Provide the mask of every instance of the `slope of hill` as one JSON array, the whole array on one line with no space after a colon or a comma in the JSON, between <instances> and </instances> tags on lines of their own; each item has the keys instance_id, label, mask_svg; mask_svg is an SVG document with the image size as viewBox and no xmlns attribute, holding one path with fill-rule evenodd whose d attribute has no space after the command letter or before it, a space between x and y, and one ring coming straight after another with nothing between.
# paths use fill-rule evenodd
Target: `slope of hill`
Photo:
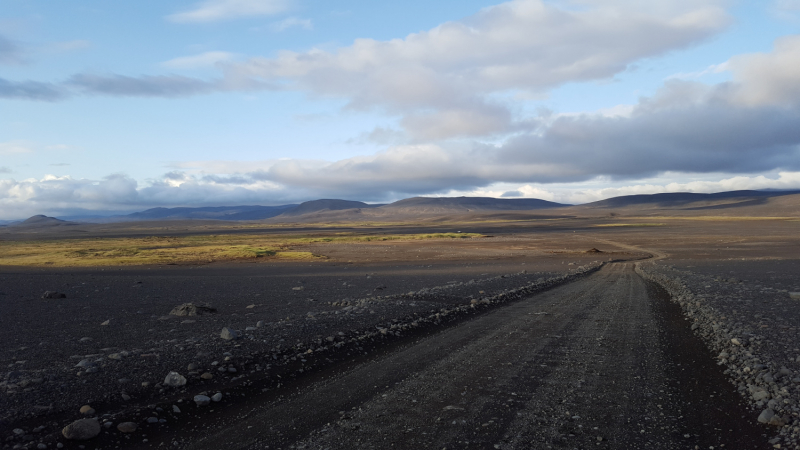
<instances>
[{"instance_id":1,"label":"slope of hill","mask_svg":"<svg viewBox=\"0 0 800 450\"><path fill-rule=\"evenodd\" d=\"M508 211L525 211L561 208L567 205L536 199L501 199L485 197L417 197L398 201L387 205L371 205L363 203L338 200L324 200L308 202L271 220L278 222L340 222L370 220L385 221L396 221L423 219L430 220L437 217L452 217L479 212Z\"/></svg>"},{"instance_id":2,"label":"slope of hill","mask_svg":"<svg viewBox=\"0 0 800 450\"><path fill-rule=\"evenodd\" d=\"M23 221L9 224L8 227L19 228L35 228L56 227L61 226L76 225L76 223L62 220L56 218L43 215L35 215Z\"/></svg>"},{"instance_id":3,"label":"slope of hill","mask_svg":"<svg viewBox=\"0 0 800 450\"><path fill-rule=\"evenodd\" d=\"M416 197L398 201L381 207L382 210L404 210L408 212L427 213L450 212L489 211L534 210L564 207L568 205L537 199L511 199L484 197Z\"/></svg>"},{"instance_id":4,"label":"slope of hill","mask_svg":"<svg viewBox=\"0 0 800 450\"><path fill-rule=\"evenodd\" d=\"M708 194L687 192L621 196L582 205L579 207L586 208L618 208L634 206L641 207L648 206L662 208L720 209L732 207L751 206L766 203L769 198L798 194L800 191L764 191L740 190Z\"/></svg>"},{"instance_id":5,"label":"slope of hill","mask_svg":"<svg viewBox=\"0 0 800 450\"><path fill-rule=\"evenodd\" d=\"M298 216L306 214L317 213L328 211L336 211L366 208L374 208L382 205L372 205L358 201L354 201L334 199L319 199L321 200L316 200L305 202L294 208L284 212L281 216Z\"/></svg>"},{"instance_id":6,"label":"slope of hill","mask_svg":"<svg viewBox=\"0 0 800 450\"><path fill-rule=\"evenodd\" d=\"M277 216L288 210L297 206L295 203L290 205L270 206L251 205L237 206L203 207L152 208L144 211L121 216L117 216L111 219L122 221L190 219L235 220L261 220Z\"/></svg>"}]
</instances>

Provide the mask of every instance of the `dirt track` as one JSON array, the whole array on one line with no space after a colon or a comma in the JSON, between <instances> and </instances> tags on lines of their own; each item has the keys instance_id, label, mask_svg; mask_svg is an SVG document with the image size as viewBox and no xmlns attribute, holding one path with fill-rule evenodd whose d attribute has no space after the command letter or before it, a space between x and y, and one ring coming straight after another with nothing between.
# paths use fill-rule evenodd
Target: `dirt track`
<instances>
[{"instance_id":1,"label":"dirt track","mask_svg":"<svg viewBox=\"0 0 800 450\"><path fill-rule=\"evenodd\" d=\"M766 448L766 430L752 423L734 390L696 337L690 333L677 307L635 273L631 263L612 264L592 276L512 304L373 359L284 398L258 406L217 424L219 431L205 430L196 435L190 448L449 448L636 448L719 448Z\"/></svg>"}]
</instances>

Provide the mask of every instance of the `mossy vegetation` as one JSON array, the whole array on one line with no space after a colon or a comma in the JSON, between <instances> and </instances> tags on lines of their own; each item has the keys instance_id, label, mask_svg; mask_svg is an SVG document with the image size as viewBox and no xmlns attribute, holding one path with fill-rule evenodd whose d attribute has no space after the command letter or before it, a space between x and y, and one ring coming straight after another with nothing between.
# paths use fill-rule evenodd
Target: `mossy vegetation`
<instances>
[{"instance_id":1,"label":"mossy vegetation","mask_svg":"<svg viewBox=\"0 0 800 450\"><path fill-rule=\"evenodd\" d=\"M667 225L663 223L615 223L613 224L598 224L593 227L655 227Z\"/></svg>"},{"instance_id":2,"label":"mossy vegetation","mask_svg":"<svg viewBox=\"0 0 800 450\"><path fill-rule=\"evenodd\" d=\"M73 267L90 266L173 264L184 264L256 259L312 260L325 258L298 247L310 244L327 243L433 239L462 239L482 236L470 233L433 233L429 234L360 235L343 234L316 236L247 235L225 234L176 237L142 237L71 239L30 241L5 241L0 244L0 265Z\"/></svg>"}]
</instances>

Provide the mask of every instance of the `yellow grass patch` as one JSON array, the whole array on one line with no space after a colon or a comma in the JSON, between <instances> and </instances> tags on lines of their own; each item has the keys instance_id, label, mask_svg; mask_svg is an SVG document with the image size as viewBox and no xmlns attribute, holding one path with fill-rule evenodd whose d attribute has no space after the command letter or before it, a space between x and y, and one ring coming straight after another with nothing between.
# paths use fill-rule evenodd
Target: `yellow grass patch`
<instances>
[{"instance_id":1,"label":"yellow grass patch","mask_svg":"<svg viewBox=\"0 0 800 450\"><path fill-rule=\"evenodd\" d=\"M7 241L0 243L0 265L73 267L84 266L138 265L157 264L203 263L214 261L227 261L263 258L268 259L308 260L321 259L322 257L293 247L315 243L358 242L429 239L458 239L482 236L470 233L435 233L433 234L384 235L285 236L265 235L205 235L201 236L71 239L32 241Z\"/></svg>"},{"instance_id":2,"label":"yellow grass patch","mask_svg":"<svg viewBox=\"0 0 800 450\"><path fill-rule=\"evenodd\" d=\"M655 227L667 225L663 223L616 223L614 224L598 224L593 227Z\"/></svg>"}]
</instances>

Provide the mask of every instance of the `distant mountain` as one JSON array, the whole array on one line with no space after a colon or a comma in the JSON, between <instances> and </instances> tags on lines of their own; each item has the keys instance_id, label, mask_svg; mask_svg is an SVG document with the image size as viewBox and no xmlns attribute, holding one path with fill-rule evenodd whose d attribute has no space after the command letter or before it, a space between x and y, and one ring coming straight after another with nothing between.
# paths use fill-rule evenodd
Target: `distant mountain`
<instances>
[{"instance_id":1,"label":"distant mountain","mask_svg":"<svg viewBox=\"0 0 800 450\"><path fill-rule=\"evenodd\" d=\"M76 223L62 220L56 218L43 215L35 215L23 221L9 224L8 227L21 228L35 228L54 227L61 226L76 225Z\"/></svg>"},{"instance_id":2,"label":"distant mountain","mask_svg":"<svg viewBox=\"0 0 800 450\"><path fill-rule=\"evenodd\" d=\"M302 203L296 207L285 212L281 216L286 217L297 216L312 213L327 211L339 211L344 210L381 207L383 205L371 205L363 202L333 199L321 199Z\"/></svg>"},{"instance_id":3,"label":"distant mountain","mask_svg":"<svg viewBox=\"0 0 800 450\"><path fill-rule=\"evenodd\" d=\"M301 222L308 221L315 222L324 221L337 222L359 220L375 220L384 221L442 217L474 212L515 211L525 211L547 209L570 206L537 199L502 199L483 197L417 197L398 201L387 205L372 205L360 202L339 200L320 200L303 203L298 207L272 219L277 222L296 221Z\"/></svg>"},{"instance_id":4,"label":"distant mountain","mask_svg":"<svg viewBox=\"0 0 800 450\"><path fill-rule=\"evenodd\" d=\"M580 208L620 208L634 206L648 206L666 208L675 208L686 207L690 209L721 209L733 207L752 206L765 203L770 198L800 193L800 191L768 191L740 190L707 194L699 193L667 193L644 195L633 195L616 197L581 205ZM704 202L708 204L697 204Z\"/></svg>"},{"instance_id":5,"label":"distant mountain","mask_svg":"<svg viewBox=\"0 0 800 450\"><path fill-rule=\"evenodd\" d=\"M430 212L445 211L456 211L460 212L475 211L524 210L533 210L566 207L571 205L562 204L538 199L530 199L526 198L514 199L483 197L416 197L398 201L382 207L383 210L397 209L425 211Z\"/></svg>"},{"instance_id":6,"label":"distant mountain","mask_svg":"<svg viewBox=\"0 0 800 450\"><path fill-rule=\"evenodd\" d=\"M274 217L299 205L291 204L278 206L261 206L257 205L243 206L199 207L154 208L143 211L122 216L116 216L105 220L112 221L170 220L177 219L196 219L237 221L244 220L260 220Z\"/></svg>"}]
</instances>

